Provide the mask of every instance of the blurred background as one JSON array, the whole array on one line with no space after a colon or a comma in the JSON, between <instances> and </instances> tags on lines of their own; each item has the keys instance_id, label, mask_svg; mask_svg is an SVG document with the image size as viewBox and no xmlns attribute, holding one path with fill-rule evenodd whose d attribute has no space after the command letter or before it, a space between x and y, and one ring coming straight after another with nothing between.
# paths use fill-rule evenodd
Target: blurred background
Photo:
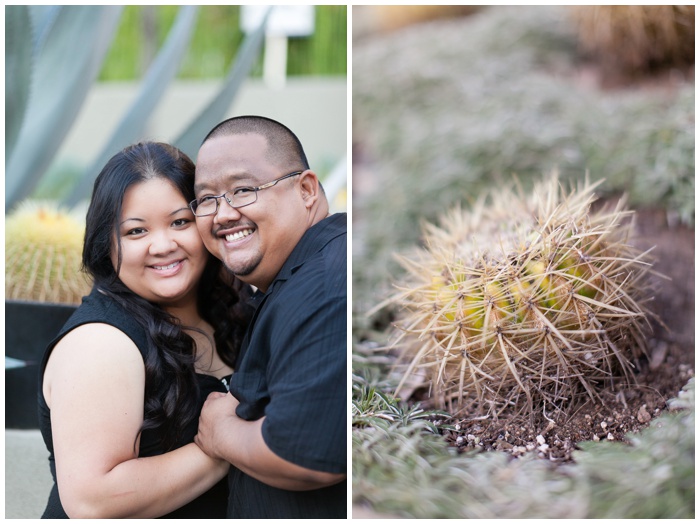
<instances>
[{"instance_id":1,"label":"blurred background","mask_svg":"<svg viewBox=\"0 0 700 524\"><path fill-rule=\"evenodd\" d=\"M393 359L386 351L394 313L386 308L369 312L390 295L403 272L393 254L408 255L420 246L422 222L433 223L456 204L468 209L481 196L518 178L524 190L555 169L566 187L587 175L593 180L605 179L598 192L604 201L627 194L629 206L637 211L637 244L645 249L655 246L656 269L671 278L662 281L652 309L670 327L668 332L656 334L669 349L658 376L671 396L676 394L694 374L695 92L694 80L695 22L693 6L390 6L353 6L352 63L353 377L353 407L371 406L377 424L360 422L353 429L353 442L366 443L365 454L392 457L396 451L376 445L381 415L402 426L400 410L390 407L377 416L392 386L388 370ZM362 453L355 453L353 487L356 516L390 513L404 517L435 518L469 517L470 492L489 491L488 486L461 486L459 494L439 487L437 479L420 493L410 492L429 472L416 473L423 459L435 466L443 450L429 457L360 463ZM550 517L556 513L556 500L544 497L540 513L517 514L527 503L474 500L474 508L493 518ZM411 434L405 444L395 443L405 458L420 439ZM590 506L586 517L602 517L604 508ZM391 486L382 485L381 478L397 481ZM687 499L678 507L693 510Z\"/></svg>"},{"instance_id":2,"label":"blurred background","mask_svg":"<svg viewBox=\"0 0 700 524\"><path fill-rule=\"evenodd\" d=\"M347 6L125 6L5 6L6 121L5 154L6 437L5 442L6 488L6 518L39 518L51 485L46 449L36 429L36 392L37 364L46 345L91 286L79 272L85 211L94 179L108 159L126 145L143 139L174 143L195 160L199 144L209 130L221 120L240 114L258 114L281 121L297 134L330 199L333 213L347 210Z\"/></svg>"},{"instance_id":3,"label":"blurred background","mask_svg":"<svg viewBox=\"0 0 700 524\"><path fill-rule=\"evenodd\" d=\"M7 49L8 67L14 66L15 80L8 79L7 96L14 96L8 110L8 122L23 132L6 138L8 168L27 163L20 161L38 108L65 108L59 116L43 113L44 124L54 117L63 132L56 141L46 141L52 150L45 152L40 175L35 168L16 185L33 187L18 194L35 197L69 198L72 188L90 166L100 168L104 162L91 166L105 147L111 155L126 143L111 140L117 127L142 96L138 118L131 114L130 131L123 135L133 141L146 138L181 143L190 155L197 156L186 135L195 120L219 96L217 111L209 120L216 122L238 114L260 114L283 121L299 135L313 165L323 179L346 156L346 6L308 6L294 10L279 5L270 15L264 36L245 47L259 21L254 6L131 6L81 9L34 6L22 13L8 12L7 29L11 43L14 28L22 27L21 22L34 29L34 39L25 50L20 43ZM16 203L13 179L6 198L7 208ZM239 66L238 77L232 78L235 66ZM34 60L20 60L23 52ZM75 70L75 78L64 79ZM88 30L99 28L99 35Z\"/></svg>"},{"instance_id":4,"label":"blurred background","mask_svg":"<svg viewBox=\"0 0 700 524\"><path fill-rule=\"evenodd\" d=\"M511 181L514 174L526 183L557 168L565 180L584 176L587 171L593 180L605 178L604 193L628 192L632 206L662 208L672 223L694 224L694 6L567 7L439 6L353 6L353 251L362 264L356 264L354 299L365 299L365 291L382 294L381 284L398 268L390 253L419 239L419 220L433 221L442 211L459 202L468 205L490 186ZM376 228L378 222L392 227Z\"/></svg>"}]
</instances>

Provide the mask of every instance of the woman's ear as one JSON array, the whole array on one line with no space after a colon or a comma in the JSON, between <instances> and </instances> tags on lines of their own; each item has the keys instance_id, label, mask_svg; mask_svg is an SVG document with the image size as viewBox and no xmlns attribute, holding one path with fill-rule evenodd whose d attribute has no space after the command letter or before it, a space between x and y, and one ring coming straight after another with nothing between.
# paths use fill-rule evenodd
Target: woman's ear
<instances>
[{"instance_id":1,"label":"woman's ear","mask_svg":"<svg viewBox=\"0 0 700 524\"><path fill-rule=\"evenodd\" d=\"M315 204L319 198L322 190L317 176L312 170L306 170L300 174L300 187L302 198L304 201L306 207L309 208Z\"/></svg>"}]
</instances>

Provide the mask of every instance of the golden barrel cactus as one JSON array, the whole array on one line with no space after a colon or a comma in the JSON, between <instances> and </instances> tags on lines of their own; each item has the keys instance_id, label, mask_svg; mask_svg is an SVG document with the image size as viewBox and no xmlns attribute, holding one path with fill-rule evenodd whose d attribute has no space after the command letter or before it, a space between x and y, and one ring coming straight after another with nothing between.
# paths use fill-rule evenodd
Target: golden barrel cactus
<instances>
[{"instance_id":1,"label":"golden barrel cactus","mask_svg":"<svg viewBox=\"0 0 700 524\"><path fill-rule=\"evenodd\" d=\"M583 50L594 56L609 70L620 70L627 73L643 73L659 68L679 67L684 68L694 65L695 38L695 26L694 5L603 5L599 6L575 6L570 8L578 33L578 39Z\"/></svg>"},{"instance_id":2,"label":"golden barrel cactus","mask_svg":"<svg viewBox=\"0 0 700 524\"><path fill-rule=\"evenodd\" d=\"M439 224L424 227L424 248L416 258L401 258L408 274L388 303L399 306L398 337L395 342L406 368L399 390L408 378L426 383L437 407L456 413L473 413L494 416L504 411L526 413L569 409L583 398L598 399L598 388L616 378L632 382L633 360L645 351L645 331L649 326L645 305L651 296L647 277L651 267L647 254L639 252L629 242L632 229L631 212L624 209L622 202L613 208L593 210L595 184L586 183L566 194L555 175L538 184L528 198L513 190L499 188L489 201L482 199L468 212L458 208L445 215Z\"/></svg>"},{"instance_id":3,"label":"golden barrel cactus","mask_svg":"<svg viewBox=\"0 0 700 524\"><path fill-rule=\"evenodd\" d=\"M61 209L53 202L28 201L22 204L10 215L6 217L5 273L5 295L7 299L74 304L79 304L82 296L89 294L91 286L88 278L80 271L84 232L84 221L68 212Z\"/></svg>"}]
</instances>

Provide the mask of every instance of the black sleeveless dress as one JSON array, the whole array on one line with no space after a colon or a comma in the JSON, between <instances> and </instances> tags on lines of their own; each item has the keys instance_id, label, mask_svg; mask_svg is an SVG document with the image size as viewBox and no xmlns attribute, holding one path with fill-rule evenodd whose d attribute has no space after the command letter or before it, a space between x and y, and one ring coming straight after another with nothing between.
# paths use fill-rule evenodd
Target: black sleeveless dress
<instances>
[{"instance_id":1,"label":"black sleeveless dress","mask_svg":"<svg viewBox=\"0 0 700 524\"><path fill-rule=\"evenodd\" d=\"M39 426L49 453L49 464L54 483L42 518L68 518L62 506L56 482L56 471L51 428L50 411L43 395L43 373L51 351L64 335L76 327L89 323L104 323L115 327L130 337L144 356L147 345L146 333L120 305L94 289L90 295L83 298L83 302L63 327L59 334L48 346L40 367L39 390L38 394ZM228 494L227 480L225 478L208 491L184 506L160 518L225 518ZM198 374L200 410L209 393L216 391L227 392L227 385L213 376ZM164 453L153 430L145 430L140 437L139 457L157 456ZM195 418L187 427L177 448L193 442L198 428L198 418Z\"/></svg>"}]
</instances>

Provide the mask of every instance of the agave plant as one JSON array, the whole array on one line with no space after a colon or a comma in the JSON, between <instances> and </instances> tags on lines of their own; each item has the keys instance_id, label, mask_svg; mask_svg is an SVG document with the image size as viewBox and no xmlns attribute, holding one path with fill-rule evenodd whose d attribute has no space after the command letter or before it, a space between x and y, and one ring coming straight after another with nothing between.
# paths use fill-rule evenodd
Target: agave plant
<instances>
[{"instance_id":1,"label":"agave plant","mask_svg":"<svg viewBox=\"0 0 700 524\"><path fill-rule=\"evenodd\" d=\"M495 190L489 203L483 198L470 212L455 208L437 225L426 225L424 235L425 248L418 256L401 258L409 275L398 285L400 291L386 303L400 307L399 335L393 345L402 349L402 359L407 367L398 391L410 376L413 382L417 376L428 385L436 405L449 411L496 415L508 410L530 412L571 408L584 396L598 401L597 389L617 377L631 383L633 362L645 349L645 331L649 326L645 304L651 297L646 277L652 266L647 252L641 253L630 244L632 229L631 213L621 200L615 207L592 210L597 185L586 182L567 194L553 175L526 196L514 190Z\"/></svg>"},{"instance_id":2,"label":"agave plant","mask_svg":"<svg viewBox=\"0 0 700 524\"><path fill-rule=\"evenodd\" d=\"M46 171L75 120L90 88L99 71L122 12L119 6L7 6L6 11L6 62L8 122L6 137L7 154L5 207L7 211L30 195ZM198 7L183 6L163 46L143 80L139 94L91 165L86 170L65 201L71 207L87 196L100 167L118 150L141 138L142 132L166 89L175 75L190 38ZM223 116L251 69L261 49L271 7L257 29L248 35L219 91L175 141L175 145L194 156L200 140Z\"/></svg>"},{"instance_id":3,"label":"agave plant","mask_svg":"<svg viewBox=\"0 0 700 524\"><path fill-rule=\"evenodd\" d=\"M88 91L98 72L117 26L121 10L119 6L6 6L6 32L12 36L10 45L6 46L6 79L9 87L6 91L6 105L11 115L8 132L11 139L6 155L6 184L5 205L7 211L29 195L48 167L77 116Z\"/></svg>"}]
</instances>

